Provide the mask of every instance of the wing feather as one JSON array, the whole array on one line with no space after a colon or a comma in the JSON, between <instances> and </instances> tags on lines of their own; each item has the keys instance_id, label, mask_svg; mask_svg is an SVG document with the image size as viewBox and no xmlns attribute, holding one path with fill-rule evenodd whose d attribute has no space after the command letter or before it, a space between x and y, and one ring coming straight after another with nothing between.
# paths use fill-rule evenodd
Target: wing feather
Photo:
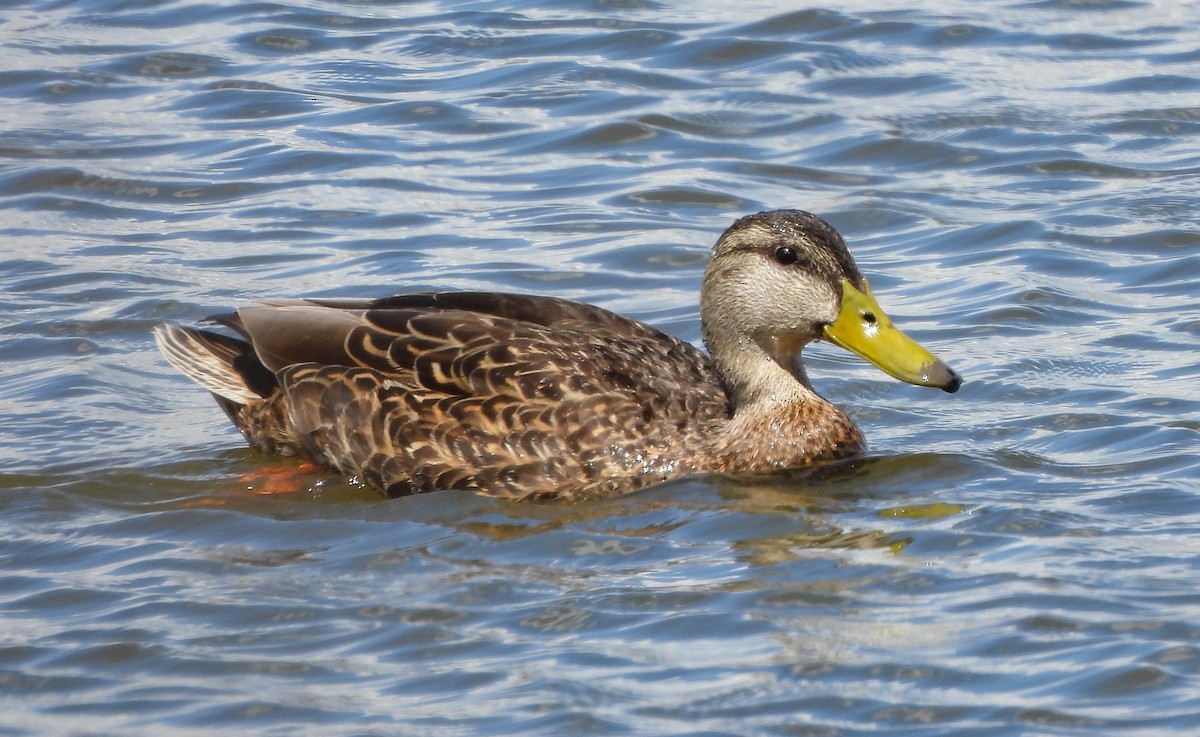
<instances>
[{"instance_id":1,"label":"wing feather","mask_svg":"<svg viewBox=\"0 0 1200 737\"><path fill-rule=\"evenodd\" d=\"M287 413L301 445L316 460L397 495L446 488L477 490L500 496L521 497L551 489L599 488L674 469L685 444L729 416L730 407L710 360L700 350L652 327L591 306L552 298L480 293L404 295L380 300L279 300L246 306L222 322L246 336L264 365L277 373Z\"/></svg>"}]
</instances>

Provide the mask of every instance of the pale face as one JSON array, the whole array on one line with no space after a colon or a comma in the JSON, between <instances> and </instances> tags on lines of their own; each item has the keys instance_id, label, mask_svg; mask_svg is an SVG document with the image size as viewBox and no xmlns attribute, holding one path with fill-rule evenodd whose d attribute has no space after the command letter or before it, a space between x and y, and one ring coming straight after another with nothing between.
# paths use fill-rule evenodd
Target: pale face
<instances>
[{"instance_id":1,"label":"pale face","mask_svg":"<svg viewBox=\"0 0 1200 737\"><path fill-rule=\"evenodd\" d=\"M738 333L752 338L761 343L766 340L790 339L806 342L820 336L821 327L837 319L841 298L838 284L777 260L771 248L738 249L714 258L705 281L704 300L712 309L705 322L720 322L711 326L722 331L732 328Z\"/></svg>"},{"instance_id":2,"label":"pale face","mask_svg":"<svg viewBox=\"0 0 1200 737\"><path fill-rule=\"evenodd\" d=\"M796 352L805 343L819 337L823 326L837 319L841 303L841 279L861 279L839 234L819 217L796 211L778 211L743 218L733 225L717 243L702 286L702 312L705 322L705 333L711 349L718 339L728 340L736 333L739 342L750 339L778 358L778 350Z\"/></svg>"}]
</instances>

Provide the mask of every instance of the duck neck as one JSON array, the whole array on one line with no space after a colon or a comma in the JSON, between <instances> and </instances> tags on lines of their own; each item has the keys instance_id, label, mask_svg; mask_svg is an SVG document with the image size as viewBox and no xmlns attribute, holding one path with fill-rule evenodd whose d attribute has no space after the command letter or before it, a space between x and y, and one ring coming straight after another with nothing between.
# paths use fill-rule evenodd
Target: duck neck
<instances>
[{"instance_id":1,"label":"duck neck","mask_svg":"<svg viewBox=\"0 0 1200 737\"><path fill-rule=\"evenodd\" d=\"M825 401L811 387L799 356L805 340L774 335L757 336L731 332L723 335L720 329L712 330L705 324L705 341L730 396L736 413L744 408L777 406Z\"/></svg>"},{"instance_id":2,"label":"duck neck","mask_svg":"<svg viewBox=\"0 0 1200 737\"><path fill-rule=\"evenodd\" d=\"M745 336L731 342L732 336L707 336L711 346L722 348L713 352L713 358L731 396L733 415L720 439L727 470L752 470L773 467L793 467L855 455L865 447L861 433L845 413L815 392L809 383L800 356L800 349L808 341L775 337L755 338Z\"/></svg>"}]
</instances>

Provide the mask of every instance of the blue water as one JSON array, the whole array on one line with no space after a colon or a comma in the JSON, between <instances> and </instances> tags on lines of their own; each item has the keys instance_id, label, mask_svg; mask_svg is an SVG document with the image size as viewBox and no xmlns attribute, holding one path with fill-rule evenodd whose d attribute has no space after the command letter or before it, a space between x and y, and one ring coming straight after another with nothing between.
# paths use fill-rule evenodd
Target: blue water
<instances>
[{"instance_id":1,"label":"blue water","mask_svg":"<svg viewBox=\"0 0 1200 737\"><path fill-rule=\"evenodd\" d=\"M20 735L1165 735L1200 734L1200 312L1200 45L1200 4L1164 2L849 2L803 9L766 3L152 2L8 2L0 12L0 735ZM903 385L826 344L806 352L814 385L854 416L872 445L868 459L798 474L684 479L624 498L580 504L512 504L451 492L387 501L328 475L305 475L282 493L260 494L278 462L250 453L206 393L172 370L155 351L149 331L163 319L188 323L257 296L378 295L427 289L486 289L553 294L616 309L698 342L697 288L711 242L739 215L785 206L816 211L840 228L891 317L966 377L955 396Z\"/></svg>"}]
</instances>

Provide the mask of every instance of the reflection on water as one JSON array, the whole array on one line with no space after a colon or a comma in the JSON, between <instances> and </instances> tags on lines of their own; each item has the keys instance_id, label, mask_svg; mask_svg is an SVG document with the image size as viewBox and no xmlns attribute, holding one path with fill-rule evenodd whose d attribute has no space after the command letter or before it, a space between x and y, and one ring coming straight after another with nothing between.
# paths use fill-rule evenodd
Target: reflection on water
<instances>
[{"instance_id":1,"label":"reflection on water","mask_svg":"<svg viewBox=\"0 0 1200 737\"><path fill-rule=\"evenodd\" d=\"M32 2L1 8L0 111L0 353L0 682L13 697L2 728L12 734L187 734L216 731L344 734L1187 734L1196 732L1198 462L1197 251L1195 8L1187 4L1037 2L1008 6L947 2L888 8L857 1L790 12L767 4L444 5ZM161 320L192 321L254 296L379 295L418 289L493 289L556 294L616 309L698 342L697 289L710 243L737 215L780 206L818 211L842 230L889 315L971 379L952 399L894 383L854 357L815 346L806 353L814 385L853 415L872 445L868 458L798 472L682 480L617 499L521 506L452 492L395 500L247 451L209 398L163 364L148 336Z\"/></svg>"}]
</instances>

